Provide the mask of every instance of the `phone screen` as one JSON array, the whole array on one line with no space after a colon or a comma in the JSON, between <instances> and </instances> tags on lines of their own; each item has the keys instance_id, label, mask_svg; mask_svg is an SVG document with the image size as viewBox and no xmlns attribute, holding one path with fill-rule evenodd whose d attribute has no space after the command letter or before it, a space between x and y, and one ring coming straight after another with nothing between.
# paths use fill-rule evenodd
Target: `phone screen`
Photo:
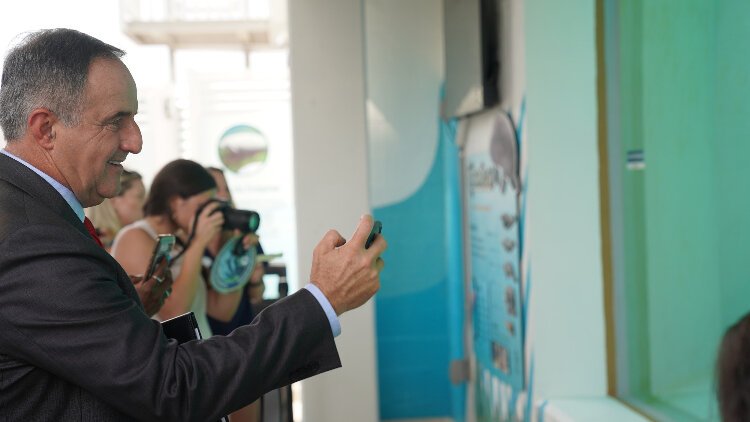
<instances>
[{"instance_id":1,"label":"phone screen","mask_svg":"<svg viewBox=\"0 0 750 422\"><path fill-rule=\"evenodd\" d=\"M175 236L170 234L166 234L164 235L159 235L149 264L147 270L144 280L151 278L159 264L165 259L169 260L170 255L175 243Z\"/></svg>"}]
</instances>

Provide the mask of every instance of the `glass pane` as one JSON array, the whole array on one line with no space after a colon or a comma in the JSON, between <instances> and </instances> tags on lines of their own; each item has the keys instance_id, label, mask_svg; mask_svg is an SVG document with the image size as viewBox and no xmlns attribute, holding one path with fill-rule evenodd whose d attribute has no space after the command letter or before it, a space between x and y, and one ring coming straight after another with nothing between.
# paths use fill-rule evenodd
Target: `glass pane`
<instances>
[{"instance_id":1,"label":"glass pane","mask_svg":"<svg viewBox=\"0 0 750 422\"><path fill-rule=\"evenodd\" d=\"M676 2L639 0L619 2L617 13L619 91L617 119L621 162L612 163L620 172L622 215L622 238L622 276L624 297L615 298L625 311L617 323L627 341L618 344L619 376L625 380L619 393L636 404L671 420L718 420L714 394L714 366L717 347L724 330L750 308L750 266L746 265L750 238L750 220L744 216L750 204L750 167L745 164L750 152L750 126L748 96L750 92L750 25L750 3L735 1L722 2L691 0Z\"/></svg>"}]
</instances>

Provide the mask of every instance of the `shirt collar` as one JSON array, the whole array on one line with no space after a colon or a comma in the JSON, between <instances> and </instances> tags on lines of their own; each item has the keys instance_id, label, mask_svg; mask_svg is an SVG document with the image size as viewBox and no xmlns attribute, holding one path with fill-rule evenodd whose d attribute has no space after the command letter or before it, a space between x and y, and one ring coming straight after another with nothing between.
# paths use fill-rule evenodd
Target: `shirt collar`
<instances>
[{"instance_id":1,"label":"shirt collar","mask_svg":"<svg viewBox=\"0 0 750 422\"><path fill-rule=\"evenodd\" d=\"M81 221L83 221L85 216L83 208L73 192L69 189L48 175L22 159L10 153L6 150L2 149L0 152L1 153L17 161L36 173L46 181L56 190L57 190L69 205Z\"/></svg>"}]
</instances>

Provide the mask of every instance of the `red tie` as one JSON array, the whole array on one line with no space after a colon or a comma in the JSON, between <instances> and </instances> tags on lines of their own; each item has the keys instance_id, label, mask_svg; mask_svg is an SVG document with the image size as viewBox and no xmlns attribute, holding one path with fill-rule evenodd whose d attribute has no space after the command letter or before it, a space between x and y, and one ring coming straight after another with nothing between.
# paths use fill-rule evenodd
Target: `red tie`
<instances>
[{"instance_id":1,"label":"red tie","mask_svg":"<svg viewBox=\"0 0 750 422\"><path fill-rule=\"evenodd\" d=\"M86 228L91 236L96 242L100 247L104 248L103 244L98 235L91 221L88 217L84 217L84 224Z\"/></svg>"}]
</instances>

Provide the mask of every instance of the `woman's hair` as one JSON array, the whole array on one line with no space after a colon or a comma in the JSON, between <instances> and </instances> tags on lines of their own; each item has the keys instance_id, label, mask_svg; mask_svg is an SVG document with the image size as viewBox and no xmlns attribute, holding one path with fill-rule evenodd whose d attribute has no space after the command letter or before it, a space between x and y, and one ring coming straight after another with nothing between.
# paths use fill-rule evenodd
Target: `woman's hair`
<instances>
[{"instance_id":1,"label":"woman's hair","mask_svg":"<svg viewBox=\"0 0 750 422\"><path fill-rule=\"evenodd\" d=\"M105 198L101 204L85 209L85 214L91 220L93 225L103 234L112 236L116 235L123 226L111 201L109 198ZM132 188L135 182L142 179L141 175L135 171L123 170L120 178L121 188L117 196L121 196L127 191ZM107 239L110 241L113 239Z\"/></svg>"},{"instance_id":2,"label":"woman's hair","mask_svg":"<svg viewBox=\"0 0 750 422\"><path fill-rule=\"evenodd\" d=\"M127 191L132 188L135 182L142 180L142 176L138 173L134 171L131 171L124 169L120 177L121 189L117 196L121 196Z\"/></svg>"},{"instance_id":3,"label":"woman's hair","mask_svg":"<svg viewBox=\"0 0 750 422\"><path fill-rule=\"evenodd\" d=\"M176 196L185 199L210 189L216 189L216 183L210 173L199 164L191 160L179 159L167 164L157 173L152 183L144 205L144 216L155 216L159 215L171 217L172 211L170 207L170 200Z\"/></svg>"},{"instance_id":4,"label":"woman's hair","mask_svg":"<svg viewBox=\"0 0 750 422\"><path fill-rule=\"evenodd\" d=\"M716 369L717 383L717 398L722 421L731 422L750 421L750 314L746 314L725 332L719 350Z\"/></svg>"},{"instance_id":5,"label":"woman's hair","mask_svg":"<svg viewBox=\"0 0 750 422\"><path fill-rule=\"evenodd\" d=\"M114 236L123 226L110 199L105 198L103 202L95 206L91 207L85 209L85 214L91 221L94 226L99 232L99 236ZM113 239L106 239L110 241Z\"/></svg>"}]
</instances>

